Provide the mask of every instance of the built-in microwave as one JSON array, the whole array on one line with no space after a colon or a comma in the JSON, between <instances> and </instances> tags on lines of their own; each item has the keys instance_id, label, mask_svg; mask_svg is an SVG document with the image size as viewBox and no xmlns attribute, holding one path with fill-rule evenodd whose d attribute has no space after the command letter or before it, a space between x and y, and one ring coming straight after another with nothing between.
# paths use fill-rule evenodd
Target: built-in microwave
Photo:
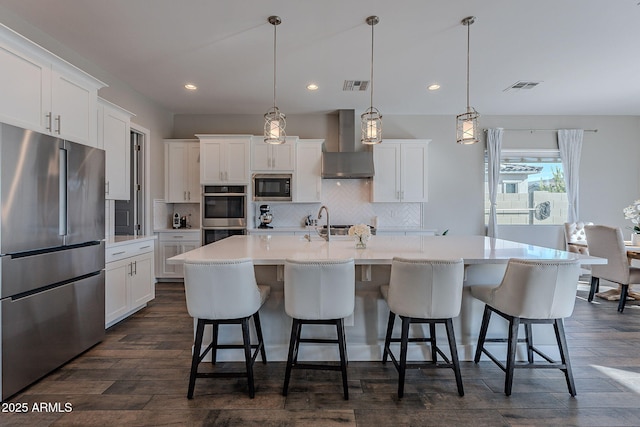
<instances>
[{"instance_id":1,"label":"built-in microwave","mask_svg":"<svg viewBox=\"0 0 640 427\"><path fill-rule=\"evenodd\" d=\"M292 201L291 187L292 179L292 174L253 174L253 201Z\"/></svg>"}]
</instances>

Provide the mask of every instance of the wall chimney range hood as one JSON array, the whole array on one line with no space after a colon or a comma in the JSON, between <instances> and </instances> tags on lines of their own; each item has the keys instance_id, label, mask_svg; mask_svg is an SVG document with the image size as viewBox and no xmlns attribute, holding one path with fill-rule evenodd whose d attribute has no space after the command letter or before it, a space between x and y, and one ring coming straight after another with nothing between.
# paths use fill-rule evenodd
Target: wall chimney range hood
<instances>
[{"instance_id":1,"label":"wall chimney range hood","mask_svg":"<svg viewBox=\"0 0 640 427\"><path fill-rule=\"evenodd\" d=\"M355 130L355 110L339 110L339 152L322 152L322 178L329 179L359 179L370 178L374 176L373 153L360 143L359 138Z\"/></svg>"}]
</instances>

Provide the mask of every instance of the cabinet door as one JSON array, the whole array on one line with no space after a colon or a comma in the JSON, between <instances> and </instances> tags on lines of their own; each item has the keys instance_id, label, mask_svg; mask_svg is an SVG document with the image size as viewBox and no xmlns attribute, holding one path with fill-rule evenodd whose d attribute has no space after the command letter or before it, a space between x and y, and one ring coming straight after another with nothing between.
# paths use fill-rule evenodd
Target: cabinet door
<instances>
[{"instance_id":1,"label":"cabinet door","mask_svg":"<svg viewBox=\"0 0 640 427\"><path fill-rule=\"evenodd\" d=\"M114 320L128 312L128 289L127 285L130 272L130 264L127 258L125 260L107 263L105 267L105 324L108 325Z\"/></svg>"},{"instance_id":2,"label":"cabinet door","mask_svg":"<svg viewBox=\"0 0 640 427\"><path fill-rule=\"evenodd\" d=\"M201 163L200 164L200 180L202 184L215 184L224 182L224 177L223 170L221 166L223 161L223 144L219 141L201 141L200 146Z\"/></svg>"},{"instance_id":3,"label":"cabinet door","mask_svg":"<svg viewBox=\"0 0 640 427\"><path fill-rule=\"evenodd\" d=\"M233 140L225 143L226 158L225 161L226 167L225 174L226 182L230 184L248 184L250 177L250 166L249 139L245 140Z\"/></svg>"},{"instance_id":4,"label":"cabinet door","mask_svg":"<svg viewBox=\"0 0 640 427\"><path fill-rule=\"evenodd\" d=\"M79 82L73 80L66 75L57 72L53 68L51 84L52 92L51 92L53 120L53 133L69 140L87 145L96 146L96 138L94 137L96 130L97 117L95 113L96 109L97 97L95 89L84 86Z\"/></svg>"},{"instance_id":5,"label":"cabinet door","mask_svg":"<svg viewBox=\"0 0 640 427\"><path fill-rule=\"evenodd\" d=\"M258 142L254 142L252 145L252 170L256 171L265 170L271 170L271 149L270 145L263 142L261 137Z\"/></svg>"},{"instance_id":6,"label":"cabinet door","mask_svg":"<svg viewBox=\"0 0 640 427\"><path fill-rule=\"evenodd\" d=\"M102 122L100 126L102 144L105 151L105 176L106 194L104 198L114 200L130 200L130 118L105 104L102 108Z\"/></svg>"},{"instance_id":7,"label":"cabinet door","mask_svg":"<svg viewBox=\"0 0 640 427\"><path fill-rule=\"evenodd\" d=\"M372 192L372 202L399 202L400 190L400 144L381 144L374 146L374 158L375 174L373 179Z\"/></svg>"},{"instance_id":8,"label":"cabinet door","mask_svg":"<svg viewBox=\"0 0 640 427\"><path fill-rule=\"evenodd\" d=\"M187 198L190 203L200 203L201 197L200 174L200 148L199 143L187 143L186 164L186 170L185 175L187 178Z\"/></svg>"},{"instance_id":9,"label":"cabinet door","mask_svg":"<svg viewBox=\"0 0 640 427\"><path fill-rule=\"evenodd\" d=\"M179 143L167 143L165 146L165 202L170 203L183 202L187 201L187 185L185 178L187 175L185 159L185 144ZM196 172L199 174L199 170Z\"/></svg>"},{"instance_id":10,"label":"cabinet door","mask_svg":"<svg viewBox=\"0 0 640 427\"><path fill-rule=\"evenodd\" d=\"M296 162L296 170L294 179L295 185L295 191L293 198L293 202L321 202L321 195L322 185L321 174L322 152L321 141L320 143L301 143L297 145Z\"/></svg>"},{"instance_id":11,"label":"cabinet door","mask_svg":"<svg viewBox=\"0 0 640 427\"><path fill-rule=\"evenodd\" d=\"M47 133L48 118L45 117L49 112L51 99L50 92L51 65L24 57L10 49L0 46L0 68L3 74L0 83L0 121L8 123L25 128Z\"/></svg>"},{"instance_id":12,"label":"cabinet door","mask_svg":"<svg viewBox=\"0 0 640 427\"><path fill-rule=\"evenodd\" d=\"M134 309L146 303L154 298L155 294L155 285L153 279L153 253L150 252L136 257L132 259L132 270L133 272L130 277L130 283L129 290L130 294L131 308Z\"/></svg>"},{"instance_id":13,"label":"cabinet door","mask_svg":"<svg viewBox=\"0 0 640 427\"><path fill-rule=\"evenodd\" d=\"M272 152L271 161L271 169L279 171L292 171L294 168L295 155L294 157L295 149L295 145L291 143L287 143L279 145L273 145L271 148Z\"/></svg>"},{"instance_id":14,"label":"cabinet door","mask_svg":"<svg viewBox=\"0 0 640 427\"><path fill-rule=\"evenodd\" d=\"M415 143L417 144L403 144L401 155L401 196L403 202L428 202L427 165L427 144Z\"/></svg>"},{"instance_id":15,"label":"cabinet door","mask_svg":"<svg viewBox=\"0 0 640 427\"><path fill-rule=\"evenodd\" d=\"M182 273L182 266L178 264L170 264L166 262L167 259L182 253L182 243L164 242L159 243L159 249L160 259L162 260L161 273L160 277L165 278L177 277L181 277Z\"/></svg>"}]
</instances>

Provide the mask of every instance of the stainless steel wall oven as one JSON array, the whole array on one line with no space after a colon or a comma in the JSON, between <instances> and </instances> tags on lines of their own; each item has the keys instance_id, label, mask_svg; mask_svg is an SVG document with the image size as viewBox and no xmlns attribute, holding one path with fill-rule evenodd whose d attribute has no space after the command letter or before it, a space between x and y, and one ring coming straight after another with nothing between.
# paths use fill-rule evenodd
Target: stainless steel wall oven
<instances>
[{"instance_id":1,"label":"stainless steel wall oven","mask_svg":"<svg viewBox=\"0 0 640 427\"><path fill-rule=\"evenodd\" d=\"M202 215L202 244L205 245L233 235L242 234L246 234L247 200L247 187L242 185L232 185L228 186L214 185L207 185L203 187Z\"/></svg>"}]
</instances>

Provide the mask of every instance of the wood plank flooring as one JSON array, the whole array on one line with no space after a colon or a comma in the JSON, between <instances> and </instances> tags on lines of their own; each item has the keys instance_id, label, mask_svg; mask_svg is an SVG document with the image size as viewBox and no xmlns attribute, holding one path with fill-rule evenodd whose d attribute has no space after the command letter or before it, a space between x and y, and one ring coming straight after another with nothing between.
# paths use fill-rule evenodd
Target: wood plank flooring
<instances>
[{"instance_id":1,"label":"wood plank flooring","mask_svg":"<svg viewBox=\"0 0 640 427\"><path fill-rule=\"evenodd\" d=\"M404 399L397 399L397 374L391 362L384 366L376 362L351 362L349 366L350 401L343 401L339 372L294 371L288 397L280 395L285 367L283 362L255 363L256 397L249 400L245 379L202 379L197 382L193 401L186 398L192 340L192 320L186 312L183 286L179 283L159 283L156 298L148 307L108 330L104 341L3 404L0 419L1 426L314 426L572 426L638 426L640 421L640 309L629 303L623 315L616 312L617 303L600 300L595 305L585 302L586 291L581 287L573 316L565 323L578 394L574 399L568 394L562 372L555 370L516 370L513 394L507 398L503 393L504 374L488 360L480 363L463 362L462 373L466 396L458 397L452 371L445 369L408 372ZM11 413L10 403L28 403L28 413ZM242 365L227 363L218 365L219 369L232 369ZM48 411L36 412L42 402L49 405ZM65 403L71 404L71 411L65 412Z\"/></svg>"}]
</instances>

